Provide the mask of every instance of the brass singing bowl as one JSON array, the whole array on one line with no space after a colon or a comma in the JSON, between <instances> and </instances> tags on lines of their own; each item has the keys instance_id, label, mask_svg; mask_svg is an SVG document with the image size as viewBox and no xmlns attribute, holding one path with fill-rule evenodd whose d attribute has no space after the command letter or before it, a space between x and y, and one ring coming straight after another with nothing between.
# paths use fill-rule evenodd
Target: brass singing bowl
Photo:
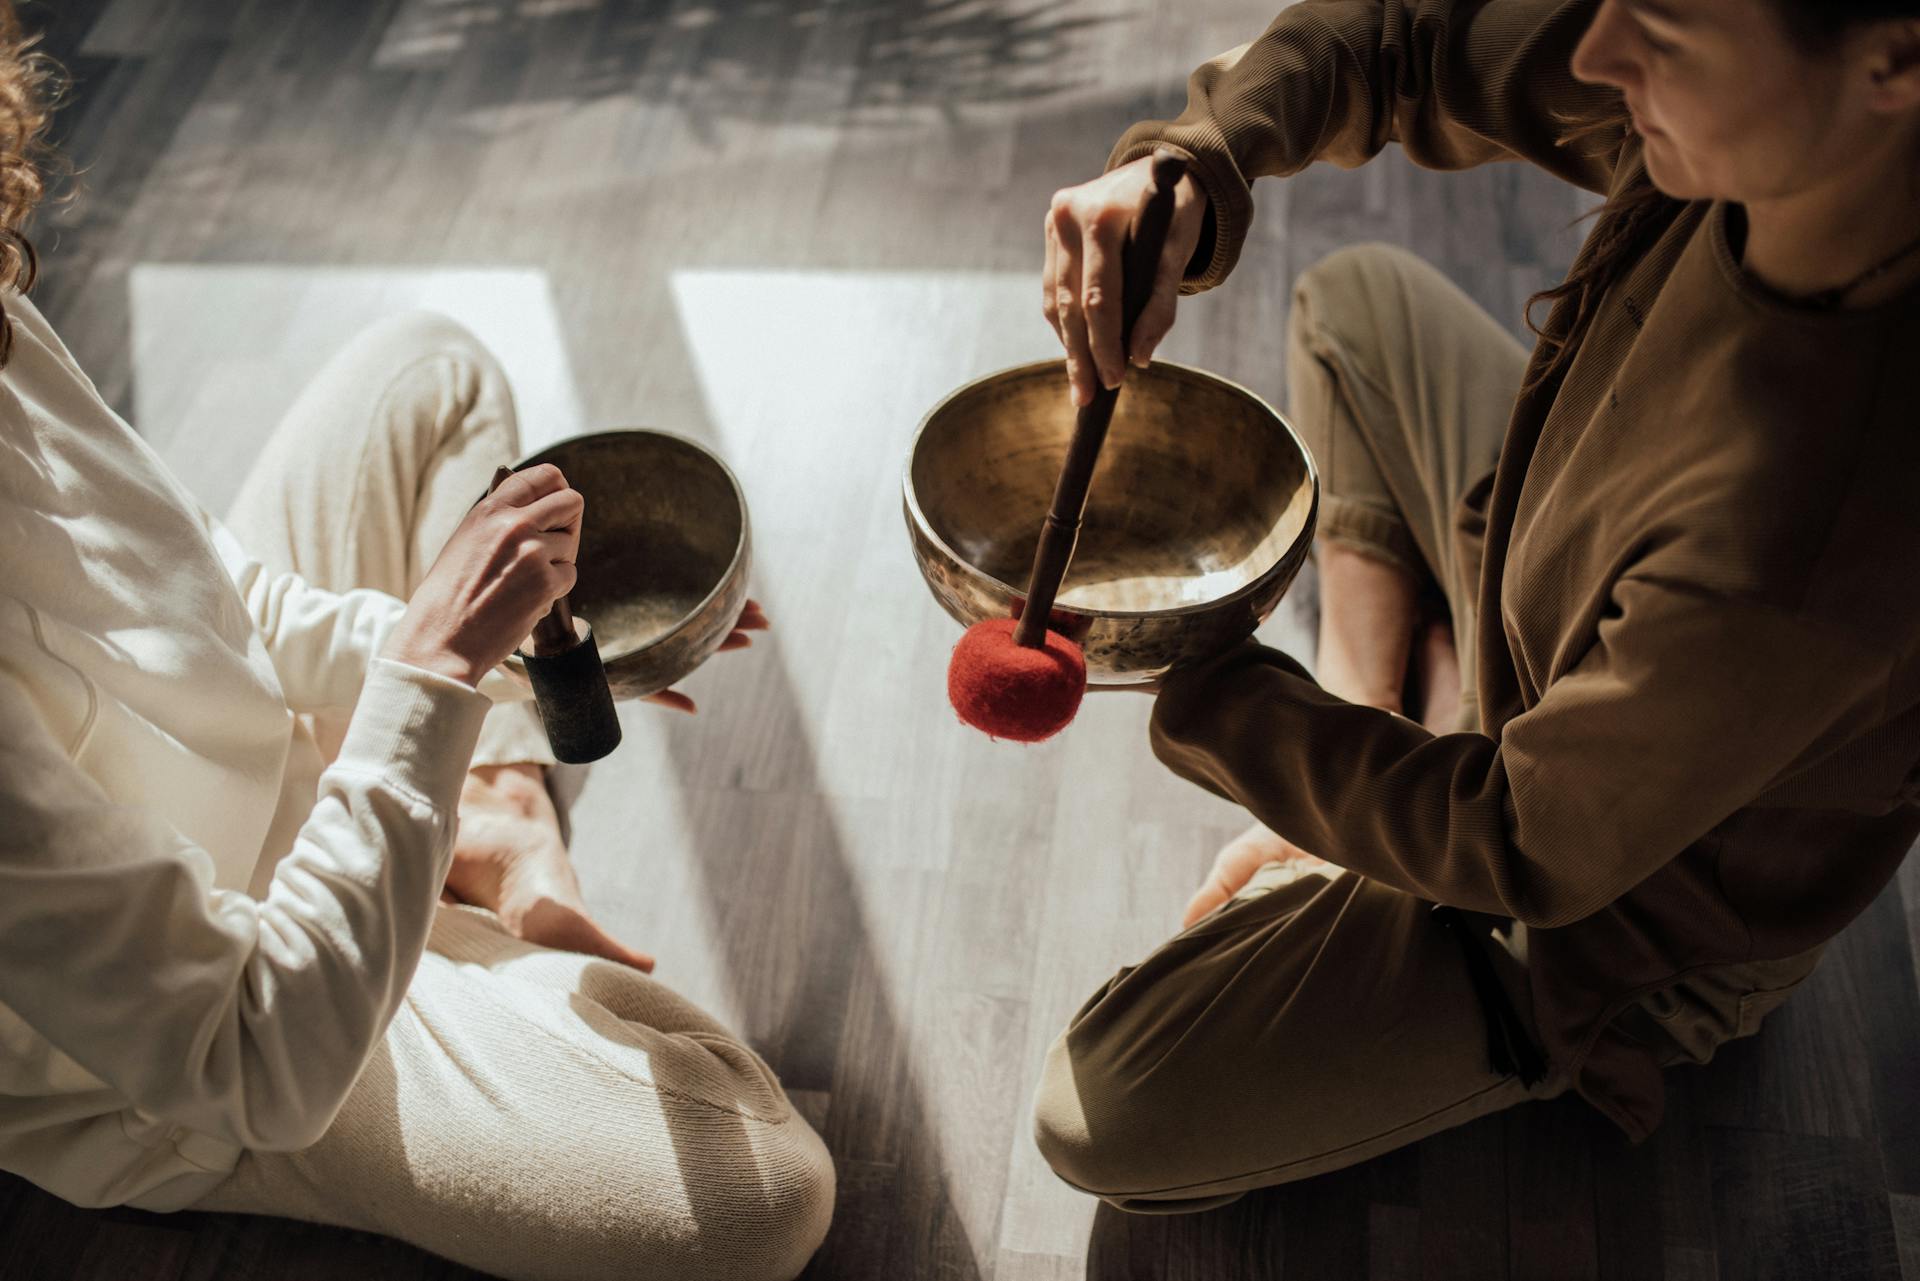
<instances>
[{"instance_id":1,"label":"brass singing bowl","mask_svg":"<svg viewBox=\"0 0 1920 1281\"><path fill-rule=\"evenodd\" d=\"M1129 371L1096 472L1078 544L1050 622L1084 647L1090 685L1121 686L1151 682L1175 668L1215 657L1248 637L1271 614L1307 556L1317 516L1319 483L1312 458L1283 416L1248 389L1196 369L1160 361ZM1004 370L962 386L925 415L908 454L904 479L905 514L920 571L939 603L962 625L1018 615L1037 542L1075 423L1062 360Z\"/></svg>"},{"instance_id":2,"label":"brass singing bowl","mask_svg":"<svg viewBox=\"0 0 1920 1281\"><path fill-rule=\"evenodd\" d=\"M751 543L747 502L735 476L717 456L693 441L657 430L612 430L566 440L525 459L516 469L552 462L586 499L571 611L591 625L614 697L624 701L664 690L693 672L722 645L740 616L747 598Z\"/></svg>"}]
</instances>

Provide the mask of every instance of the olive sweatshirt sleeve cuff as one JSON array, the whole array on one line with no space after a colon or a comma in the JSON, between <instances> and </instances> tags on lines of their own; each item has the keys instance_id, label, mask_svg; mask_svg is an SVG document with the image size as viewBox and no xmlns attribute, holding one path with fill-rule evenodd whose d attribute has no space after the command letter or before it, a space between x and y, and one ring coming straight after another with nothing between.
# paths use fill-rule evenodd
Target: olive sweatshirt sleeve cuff
<instances>
[{"instance_id":1,"label":"olive sweatshirt sleeve cuff","mask_svg":"<svg viewBox=\"0 0 1920 1281\"><path fill-rule=\"evenodd\" d=\"M1255 211L1250 186L1240 174L1221 137L1216 147L1189 148L1155 135L1150 126L1142 125L1129 130L1110 155L1107 167L1109 171L1165 148L1188 160L1189 172L1207 200L1205 221L1198 245L1185 270L1180 292L1191 295L1223 284L1237 262Z\"/></svg>"}]
</instances>

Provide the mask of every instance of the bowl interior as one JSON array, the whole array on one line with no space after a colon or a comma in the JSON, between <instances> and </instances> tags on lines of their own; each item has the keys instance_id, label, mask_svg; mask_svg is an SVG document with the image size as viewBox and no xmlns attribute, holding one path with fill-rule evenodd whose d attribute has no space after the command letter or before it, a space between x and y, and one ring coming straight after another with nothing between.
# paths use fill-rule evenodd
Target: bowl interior
<instances>
[{"instance_id":1,"label":"bowl interior","mask_svg":"<svg viewBox=\"0 0 1920 1281\"><path fill-rule=\"evenodd\" d=\"M1283 558L1303 530L1312 507L1313 487L1306 453L1278 415L1250 392L1198 371L1160 362L1129 374L1095 476L1077 550L1058 599L1060 605L1087 612L1147 613L1203 606L1249 586ZM1046 515L1075 421L1060 361L995 374L962 389L928 416L909 465L912 490L929 527L961 560L1017 593L1024 593L1038 531Z\"/></svg>"},{"instance_id":2,"label":"bowl interior","mask_svg":"<svg viewBox=\"0 0 1920 1281\"><path fill-rule=\"evenodd\" d=\"M637 430L608 432L566 440L528 459L522 467L550 461L587 500L572 610L592 625L603 659L609 661L636 652L670 635L725 581L741 550L744 522L741 494L726 467L699 446L663 433Z\"/></svg>"}]
</instances>

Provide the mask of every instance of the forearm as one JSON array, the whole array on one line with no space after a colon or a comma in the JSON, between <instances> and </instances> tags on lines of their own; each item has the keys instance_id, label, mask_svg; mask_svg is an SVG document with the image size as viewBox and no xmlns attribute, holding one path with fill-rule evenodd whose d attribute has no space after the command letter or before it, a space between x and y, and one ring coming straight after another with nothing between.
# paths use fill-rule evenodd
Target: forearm
<instances>
[{"instance_id":1,"label":"forearm","mask_svg":"<svg viewBox=\"0 0 1920 1281\"><path fill-rule=\"evenodd\" d=\"M1455 170L1499 159L1527 159L1590 189L1605 190L1617 147L1596 151L1561 146L1568 121L1603 116L1617 100L1609 91L1581 84L1570 73L1571 54L1590 19L1597 0L1307 0L1286 9L1260 37L1204 64L1190 76L1188 106L1174 121L1145 121L1129 130L1111 153L1110 169L1167 144L1186 153L1210 203L1215 234L1210 255L1190 268L1188 291L1210 288L1224 281L1237 260L1253 215L1252 183L1257 178L1291 176L1319 159L1352 168L1397 141L1417 164Z\"/></svg>"},{"instance_id":2,"label":"forearm","mask_svg":"<svg viewBox=\"0 0 1920 1281\"><path fill-rule=\"evenodd\" d=\"M1341 700L1323 690L1290 657L1250 643L1222 659L1169 677L1154 710L1151 735L1156 755L1175 772L1242 806L1268 827L1306 851L1412 894L1476 910L1534 919L1562 911L1564 884L1537 874L1511 845L1506 828L1504 782L1495 743L1479 735L1435 736L1416 723L1386 711Z\"/></svg>"},{"instance_id":3,"label":"forearm","mask_svg":"<svg viewBox=\"0 0 1920 1281\"><path fill-rule=\"evenodd\" d=\"M1618 578L1595 636L1527 709L1497 727L1497 739L1476 732L1436 736L1400 716L1343 702L1324 691L1292 659L1253 643L1168 678L1153 715L1154 749L1177 772L1243 804L1281 835L1323 857L1424 898L1551 927L1581 919L1620 896L1765 793L1838 726L1877 717L1892 658L1878 639L1765 601L1726 596L1650 574Z\"/></svg>"},{"instance_id":4,"label":"forearm","mask_svg":"<svg viewBox=\"0 0 1920 1281\"><path fill-rule=\"evenodd\" d=\"M273 574L247 556L229 532L208 517L209 530L252 622L263 638L290 707L295 711L345 710L356 705L373 658L387 652L407 612L407 603L380 591L360 590L338 593L315 587L296 574ZM500 667L483 672L422 659L419 654L400 648L387 656L475 687L493 702L521 702L532 698L526 678Z\"/></svg>"},{"instance_id":5,"label":"forearm","mask_svg":"<svg viewBox=\"0 0 1920 1281\"><path fill-rule=\"evenodd\" d=\"M323 775L316 807L261 901L212 887L207 856L148 815L116 806L69 766L36 789L34 818L0 842L0 997L34 1028L143 1111L250 1148L297 1148L318 1138L339 1106L400 1002L423 950L450 853L455 804L485 701L429 675L377 664L336 764Z\"/></svg>"}]
</instances>

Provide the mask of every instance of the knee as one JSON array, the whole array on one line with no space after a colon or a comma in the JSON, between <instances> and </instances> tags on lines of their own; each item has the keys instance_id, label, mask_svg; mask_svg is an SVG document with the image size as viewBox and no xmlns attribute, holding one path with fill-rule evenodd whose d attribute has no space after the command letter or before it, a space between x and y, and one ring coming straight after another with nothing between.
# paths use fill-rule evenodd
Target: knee
<instances>
[{"instance_id":1,"label":"knee","mask_svg":"<svg viewBox=\"0 0 1920 1281\"><path fill-rule=\"evenodd\" d=\"M728 1281L793 1281L822 1245L831 1223L836 1197L836 1182L831 1157L811 1128L795 1116L784 1127L794 1132L778 1149L779 1160L768 1162L769 1171L755 1187L765 1209L737 1246L738 1262L726 1269Z\"/></svg>"},{"instance_id":2,"label":"knee","mask_svg":"<svg viewBox=\"0 0 1920 1281\"><path fill-rule=\"evenodd\" d=\"M798 1116L790 1116L779 1125L763 1127L751 1140L751 1154L741 1153L685 1180L692 1207L693 1232L683 1256L665 1274L691 1281L792 1281L806 1266L826 1238L835 1206L836 1184L831 1157L814 1131ZM623 1256L629 1264L636 1255L628 1251Z\"/></svg>"},{"instance_id":3,"label":"knee","mask_svg":"<svg viewBox=\"0 0 1920 1281\"><path fill-rule=\"evenodd\" d=\"M1144 1158L1153 1145L1137 1140L1127 1119L1134 1109L1117 1088L1108 1064L1097 1048L1074 1047L1066 1034L1056 1040L1048 1054L1034 1105L1033 1128L1036 1145L1053 1172L1075 1188L1101 1197L1137 1194L1151 1186L1152 1172L1143 1168Z\"/></svg>"},{"instance_id":4,"label":"knee","mask_svg":"<svg viewBox=\"0 0 1920 1281\"><path fill-rule=\"evenodd\" d=\"M698 1134L674 1133L672 1169L664 1185L647 1179L624 1187L613 1170L561 1198L544 1235L528 1230L517 1246L525 1253L516 1268L490 1259L491 1268L532 1281L618 1281L635 1276L673 1277L676 1281L794 1281L825 1240L834 1209L835 1181L830 1158L812 1131L793 1117L794 1134L759 1134L747 1148Z\"/></svg>"},{"instance_id":5,"label":"knee","mask_svg":"<svg viewBox=\"0 0 1920 1281\"><path fill-rule=\"evenodd\" d=\"M511 404L506 373L493 351L466 326L445 314L424 310L414 310L386 317L358 335L340 357L361 373L375 372L384 378L388 396L465 412L484 404Z\"/></svg>"},{"instance_id":6,"label":"knee","mask_svg":"<svg viewBox=\"0 0 1920 1281\"><path fill-rule=\"evenodd\" d=\"M1415 271L1432 270L1418 256L1397 246L1375 241L1342 247L1314 263L1295 280L1294 293L1296 301L1307 303L1309 311L1320 313L1377 293L1381 283Z\"/></svg>"},{"instance_id":7,"label":"knee","mask_svg":"<svg viewBox=\"0 0 1920 1281\"><path fill-rule=\"evenodd\" d=\"M1379 243L1364 243L1344 247L1315 262L1296 279L1289 319L1289 341L1312 351L1330 341L1344 345L1377 327L1381 311L1406 302L1404 283L1413 275L1432 270L1415 255L1396 246Z\"/></svg>"},{"instance_id":8,"label":"knee","mask_svg":"<svg viewBox=\"0 0 1920 1281\"><path fill-rule=\"evenodd\" d=\"M424 449L484 452L489 458L519 455L516 403L506 372L494 352L466 326L447 316L429 311L412 311L391 317L367 333L362 340L377 346L392 374L385 387L388 406L403 408Z\"/></svg>"},{"instance_id":9,"label":"knee","mask_svg":"<svg viewBox=\"0 0 1920 1281\"><path fill-rule=\"evenodd\" d=\"M363 340L376 343L384 349L405 356L446 355L481 365L497 366L497 360L479 337L461 322L446 314L422 308L396 313L378 322L364 334Z\"/></svg>"}]
</instances>

